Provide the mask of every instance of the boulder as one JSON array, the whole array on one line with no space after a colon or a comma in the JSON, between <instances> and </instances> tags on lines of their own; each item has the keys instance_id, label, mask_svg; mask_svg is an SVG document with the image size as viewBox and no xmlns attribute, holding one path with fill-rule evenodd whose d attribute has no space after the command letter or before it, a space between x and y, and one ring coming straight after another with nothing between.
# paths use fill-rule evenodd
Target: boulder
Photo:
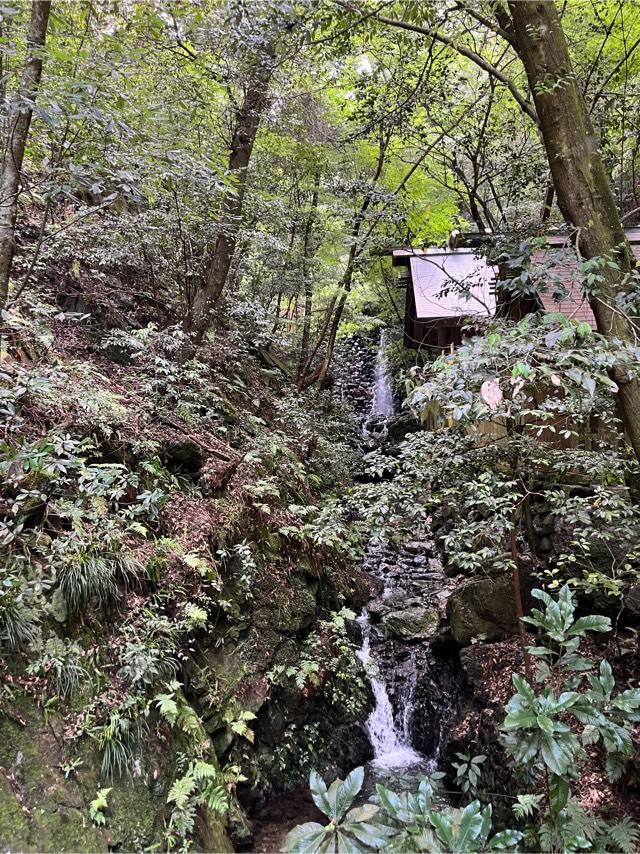
<instances>
[{"instance_id":1,"label":"boulder","mask_svg":"<svg viewBox=\"0 0 640 854\"><path fill-rule=\"evenodd\" d=\"M514 602L513 581L510 572L495 577L481 576L464 581L451 595L447 604L447 615L454 639L461 646L466 646L479 636L488 641L500 640L518 631L518 621L516 616Z\"/></svg>"},{"instance_id":2,"label":"boulder","mask_svg":"<svg viewBox=\"0 0 640 854\"><path fill-rule=\"evenodd\" d=\"M418 419L409 413L402 413L390 417L387 422L388 436L389 441L398 442L402 441L408 434L419 431L422 427Z\"/></svg>"},{"instance_id":3,"label":"boulder","mask_svg":"<svg viewBox=\"0 0 640 854\"><path fill-rule=\"evenodd\" d=\"M402 640L428 640L437 633L440 618L437 610L420 605L416 605L407 608L389 613L383 619L383 624L389 633Z\"/></svg>"},{"instance_id":4,"label":"boulder","mask_svg":"<svg viewBox=\"0 0 640 854\"><path fill-rule=\"evenodd\" d=\"M635 618L640 618L640 584L636 584L631 586L624 598L624 604L627 614Z\"/></svg>"}]
</instances>

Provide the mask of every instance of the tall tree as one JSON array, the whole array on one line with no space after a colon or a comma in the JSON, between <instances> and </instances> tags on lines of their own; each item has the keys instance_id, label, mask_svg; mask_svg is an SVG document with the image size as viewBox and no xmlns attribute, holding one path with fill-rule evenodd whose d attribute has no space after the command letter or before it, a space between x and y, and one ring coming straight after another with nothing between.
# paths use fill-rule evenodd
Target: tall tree
<instances>
[{"instance_id":1,"label":"tall tree","mask_svg":"<svg viewBox=\"0 0 640 854\"><path fill-rule=\"evenodd\" d=\"M555 187L559 206L567 223L576 232L578 249L584 258L607 257L616 261L615 266L604 265L599 271L600 280L597 293L589 294L589 300L600 332L607 337L635 343L638 331L633 322L617 305L619 293L629 289L635 262L623 228L582 91L574 74L561 21L553 0L521 0L508 3L514 27L516 48L526 70ZM630 377L623 365L614 370L626 431L636 455L640 460L640 382Z\"/></svg>"},{"instance_id":2,"label":"tall tree","mask_svg":"<svg viewBox=\"0 0 640 854\"><path fill-rule=\"evenodd\" d=\"M304 228L302 254L302 274L305 298L299 363L298 364L298 379L302 378L308 358L312 315L313 293L313 286L311 276L311 249L312 235L317 215L321 173L319 166L315 173L310 209Z\"/></svg>"},{"instance_id":3,"label":"tall tree","mask_svg":"<svg viewBox=\"0 0 640 854\"><path fill-rule=\"evenodd\" d=\"M235 118L228 165L230 182L224 196L216 241L208 262L203 284L196 292L186 324L199 335L203 334L209 326L213 309L222 294L234 256L246 189L248 169L255 140L261 120L269 102L269 87L275 64L275 52L272 44L268 43L258 51L247 78L244 98Z\"/></svg>"},{"instance_id":4,"label":"tall tree","mask_svg":"<svg viewBox=\"0 0 640 854\"><path fill-rule=\"evenodd\" d=\"M18 88L11 102L6 141L0 176L0 308L5 306L15 248L15 231L18 207L18 199L22 183L22 168L27 141L43 67L42 52L45 42L51 6L50 0L33 0L26 42L26 55Z\"/></svg>"}]
</instances>

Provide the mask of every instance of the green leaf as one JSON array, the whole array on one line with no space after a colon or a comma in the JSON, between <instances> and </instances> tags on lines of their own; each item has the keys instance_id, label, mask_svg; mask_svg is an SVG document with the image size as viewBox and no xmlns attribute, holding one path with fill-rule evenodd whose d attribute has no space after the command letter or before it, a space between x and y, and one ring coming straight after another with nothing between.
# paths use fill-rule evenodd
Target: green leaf
<instances>
[{"instance_id":1,"label":"green leaf","mask_svg":"<svg viewBox=\"0 0 640 854\"><path fill-rule=\"evenodd\" d=\"M591 670L593 667L593 661L585 657L573 653L564 656L560 659L559 664L572 672L583 672Z\"/></svg>"},{"instance_id":2,"label":"green leaf","mask_svg":"<svg viewBox=\"0 0 640 854\"><path fill-rule=\"evenodd\" d=\"M364 770L362 766L351 771L343 783L339 786L336 797L335 819L340 821L349 809L355 798L360 791L364 781Z\"/></svg>"},{"instance_id":3,"label":"green leaf","mask_svg":"<svg viewBox=\"0 0 640 854\"><path fill-rule=\"evenodd\" d=\"M640 707L640 689L629 689L622 692L615 697L612 702L615 707L627 713L632 713Z\"/></svg>"},{"instance_id":4,"label":"green leaf","mask_svg":"<svg viewBox=\"0 0 640 854\"><path fill-rule=\"evenodd\" d=\"M459 829L455 841L455 851L464 852L470 850L472 842L478 838L481 832L483 825L483 818L479 801L472 802L463 809L460 818Z\"/></svg>"},{"instance_id":5,"label":"green leaf","mask_svg":"<svg viewBox=\"0 0 640 854\"><path fill-rule=\"evenodd\" d=\"M527 649L530 654L536 657L544 657L553 655L553 651L547 647L541 646L529 646Z\"/></svg>"},{"instance_id":6,"label":"green leaf","mask_svg":"<svg viewBox=\"0 0 640 854\"><path fill-rule=\"evenodd\" d=\"M519 694L521 694L530 703L534 703L536 697L535 692L533 689L525 679L517 674L513 674L512 679L514 685Z\"/></svg>"},{"instance_id":7,"label":"green leaf","mask_svg":"<svg viewBox=\"0 0 640 854\"><path fill-rule=\"evenodd\" d=\"M511 829L507 829L498 833L489 841L489 850L501 850L509 848L513 848L523 839L524 835L522 832Z\"/></svg>"},{"instance_id":8,"label":"green leaf","mask_svg":"<svg viewBox=\"0 0 640 854\"><path fill-rule=\"evenodd\" d=\"M570 793L570 787L568 782L563 778L556 775L552 775L549 786L550 799L552 812L557 816L567 805Z\"/></svg>"},{"instance_id":9,"label":"green leaf","mask_svg":"<svg viewBox=\"0 0 640 854\"><path fill-rule=\"evenodd\" d=\"M356 822L366 822L373 818L380 812L380 808L375 804L371 803L367 803L363 805L352 809L348 813L346 817L349 821Z\"/></svg>"},{"instance_id":10,"label":"green leaf","mask_svg":"<svg viewBox=\"0 0 640 854\"><path fill-rule=\"evenodd\" d=\"M454 845L453 822L450 816L442 812L431 811L429 814L429 819L436 831L438 838L447 846L447 850L454 851Z\"/></svg>"},{"instance_id":11,"label":"green leaf","mask_svg":"<svg viewBox=\"0 0 640 854\"><path fill-rule=\"evenodd\" d=\"M537 725L537 719L535 714L519 709L518 710L511 712L506 716L502 726L505 730L533 727Z\"/></svg>"},{"instance_id":12,"label":"green leaf","mask_svg":"<svg viewBox=\"0 0 640 854\"><path fill-rule=\"evenodd\" d=\"M588 615L578 619L569 630L567 634L571 636L576 635L581 635L587 631L606 632L611 631L611 622L609 618L599 615Z\"/></svg>"},{"instance_id":13,"label":"green leaf","mask_svg":"<svg viewBox=\"0 0 640 854\"><path fill-rule=\"evenodd\" d=\"M541 738L540 746L542 757L548 768L555 774L562 776L566 774L573 759L573 752L563 743L550 735L546 735Z\"/></svg>"},{"instance_id":14,"label":"green leaf","mask_svg":"<svg viewBox=\"0 0 640 854\"><path fill-rule=\"evenodd\" d=\"M549 735L552 735L554 731L554 724L552 720L548 717L539 713L536 718L538 726L542 731Z\"/></svg>"},{"instance_id":15,"label":"green leaf","mask_svg":"<svg viewBox=\"0 0 640 854\"><path fill-rule=\"evenodd\" d=\"M606 694L610 695L615 685L615 681L613 676L612 669L608 661L605 658L600 665L600 681Z\"/></svg>"},{"instance_id":16,"label":"green leaf","mask_svg":"<svg viewBox=\"0 0 640 854\"><path fill-rule=\"evenodd\" d=\"M325 827L316 822L307 822L297 826L286 835L284 842L284 851L296 854L313 854L319 851L322 843L329 834Z\"/></svg>"},{"instance_id":17,"label":"green leaf","mask_svg":"<svg viewBox=\"0 0 640 854\"><path fill-rule=\"evenodd\" d=\"M328 792L327 787L324 781L316 771L312 770L310 773L309 784L311 795L314 803L321 812L328 817L331 817L332 809L328 796Z\"/></svg>"},{"instance_id":18,"label":"green leaf","mask_svg":"<svg viewBox=\"0 0 640 854\"><path fill-rule=\"evenodd\" d=\"M336 832L337 850L339 854L353 854L353 852L365 854L371 850L362 844L352 836L343 833L339 827Z\"/></svg>"},{"instance_id":19,"label":"green leaf","mask_svg":"<svg viewBox=\"0 0 640 854\"><path fill-rule=\"evenodd\" d=\"M397 794L383 786L382 784L376 784L376 790L377 794L384 808L391 818L396 819L402 808L401 801Z\"/></svg>"},{"instance_id":20,"label":"green leaf","mask_svg":"<svg viewBox=\"0 0 640 854\"><path fill-rule=\"evenodd\" d=\"M342 825L341 828L344 832L352 834L361 842L373 849L379 849L385 847L389 838L395 835L396 830L387 826L364 822L353 823L349 822Z\"/></svg>"}]
</instances>

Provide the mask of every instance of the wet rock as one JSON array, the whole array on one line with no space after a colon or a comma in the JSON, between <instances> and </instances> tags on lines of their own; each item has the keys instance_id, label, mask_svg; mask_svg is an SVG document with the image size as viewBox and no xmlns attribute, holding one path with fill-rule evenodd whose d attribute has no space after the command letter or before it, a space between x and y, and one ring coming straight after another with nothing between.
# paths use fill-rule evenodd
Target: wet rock
<instances>
[{"instance_id":1,"label":"wet rock","mask_svg":"<svg viewBox=\"0 0 640 854\"><path fill-rule=\"evenodd\" d=\"M512 575L509 572L495 577L484 576L467 580L454 590L447 603L447 616L449 620L453 637L460 646L467 646L475 638L480 637L489 641L499 640L518 631L518 622L515 611Z\"/></svg>"},{"instance_id":2,"label":"wet rock","mask_svg":"<svg viewBox=\"0 0 640 854\"><path fill-rule=\"evenodd\" d=\"M436 634L440 619L437 611L423 606L413 606L400 611L395 611L383 617L383 624L389 633L402 640L427 640Z\"/></svg>"},{"instance_id":3,"label":"wet rock","mask_svg":"<svg viewBox=\"0 0 640 854\"><path fill-rule=\"evenodd\" d=\"M418 554L423 553L426 549L426 544L421 541L411 541L403 544L403 550L411 554Z\"/></svg>"},{"instance_id":4,"label":"wet rock","mask_svg":"<svg viewBox=\"0 0 640 854\"><path fill-rule=\"evenodd\" d=\"M367 606L367 610L372 621L373 622L379 622L383 615L388 610L388 606L380 599L369 602Z\"/></svg>"},{"instance_id":5,"label":"wet rock","mask_svg":"<svg viewBox=\"0 0 640 854\"><path fill-rule=\"evenodd\" d=\"M416 432L421 429L421 424L414 416L408 413L403 413L397 415L391 416L388 420L387 428L389 441L398 442L404 439L408 434Z\"/></svg>"},{"instance_id":6,"label":"wet rock","mask_svg":"<svg viewBox=\"0 0 640 854\"><path fill-rule=\"evenodd\" d=\"M640 584L636 584L631 587L624 598L624 603L627 614L635 618L640 618Z\"/></svg>"}]
</instances>

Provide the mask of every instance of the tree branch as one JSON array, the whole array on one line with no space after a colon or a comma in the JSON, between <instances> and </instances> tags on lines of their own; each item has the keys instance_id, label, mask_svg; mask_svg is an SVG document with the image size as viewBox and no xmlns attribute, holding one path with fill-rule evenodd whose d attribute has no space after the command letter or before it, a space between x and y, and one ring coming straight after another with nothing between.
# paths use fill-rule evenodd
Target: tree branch
<instances>
[{"instance_id":1,"label":"tree branch","mask_svg":"<svg viewBox=\"0 0 640 854\"><path fill-rule=\"evenodd\" d=\"M638 38L625 53L620 59L598 89L593 98L591 105L589 109L589 113L592 113L597 103L603 95L609 82L627 61L640 44L640 38Z\"/></svg>"},{"instance_id":2,"label":"tree branch","mask_svg":"<svg viewBox=\"0 0 640 854\"><path fill-rule=\"evenodd\" d=\"M387 17L376 13L373 18L381 23L432 38L437 41L450 47L461 55L469 59L475 64L508 88L514 99L518 104L523 112L538 125L538 119L535 109L525 98L513 81L483 57L467 47L455 43L453 39L436 30L423 26ZM358 11L346 0L333 0L337 5L350 11Z\"/></svg>"}]
</instances>

